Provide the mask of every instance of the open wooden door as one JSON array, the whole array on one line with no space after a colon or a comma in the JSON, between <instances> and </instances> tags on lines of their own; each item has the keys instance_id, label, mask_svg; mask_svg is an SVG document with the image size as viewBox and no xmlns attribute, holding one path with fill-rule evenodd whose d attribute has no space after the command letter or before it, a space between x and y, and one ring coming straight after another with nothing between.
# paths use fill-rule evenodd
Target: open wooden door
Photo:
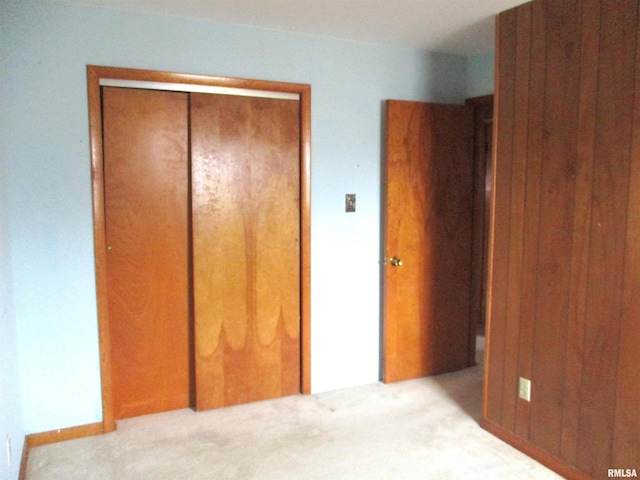
<instances>
[{"instance_id":1,"label":"open wooden door","mask_svg":"<svg viewBox=\"0 0 640 480\"><path fill-rule=\"evenodd\" d=\"M441 373L467 367L475 362L469 352L471 266L473 207L473 111L469 106L436 104L389 100L387 104L386 121L385 209L384 324L384 356L383 381L391 382Z\"/></svg>"}]
</instances>

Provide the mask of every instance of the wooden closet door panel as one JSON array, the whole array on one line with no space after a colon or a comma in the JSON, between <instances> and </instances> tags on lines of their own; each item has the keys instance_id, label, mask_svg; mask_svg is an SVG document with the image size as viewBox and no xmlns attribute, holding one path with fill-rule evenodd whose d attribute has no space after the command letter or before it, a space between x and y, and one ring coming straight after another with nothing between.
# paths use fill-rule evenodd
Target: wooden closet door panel
<instances>
[{"instance_id":1,"label":"wooden closet door panel","mask_svg":"<svg viewBox=\"0 0 640 480\"><path fill-rule=\"evenodd\" d=\"M108 302L114 413L116 419L181 408L189 407L189 330L188 201L188 95L183 93L103 87L103 122L108 294Z\"/></svg>"},{"instance_id":2,"label":"wooden closet door panel","mask_svg":"<svg viewBox=\"0 0 640 480\"><path fill-rule=\"evenodd\" d=\"M468 344L469 340L473 195L473 114L469 106L436 104L390 100L387 104L387 147L385 221L385 328L384 335L385 355L384 382L392 382L460 369L470 365ZM400 257L402 266L393 266L391 257Z\"/></svg>"},{"instance_id":3,"label":"wooden closet door panel","mask_svg":"<svg viewBox=\"0 0 640 480\"><path fill-rule=\"evenodd\" d=\"M300 268L299 105L297 101L220 95L191 94L191 130L194 294L196 358L196 405L198 409L214 408L298 393L300 389Z\"/></svg>"}]
</instances>

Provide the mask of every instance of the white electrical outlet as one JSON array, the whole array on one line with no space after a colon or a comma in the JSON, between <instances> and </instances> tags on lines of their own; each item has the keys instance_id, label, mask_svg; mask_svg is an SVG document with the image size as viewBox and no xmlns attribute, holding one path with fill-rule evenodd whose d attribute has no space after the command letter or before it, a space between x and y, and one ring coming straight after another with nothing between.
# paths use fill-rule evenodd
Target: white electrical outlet
<instances>
[{"instance_id":1,"label":"white electrical outlet","mask_svg":"<svg viewBox=\"0 0 640 480\"><path fill-rule=\"evenodd\" d=\"M6 439L6 443L7 463L7 467L11 467L12 452L11 445L11 439L10 435L7 435Z\"/></svg>"},{"instance_id":2,"label":"white electrical outlet","mask_svg":"<svg viewBox=\"0 0 640 480\"><path fill-rule=\"evenodd\" d=\"M519 377L518 392L518 396L522 399L529 402L531 401L531 380L523 378L524 377Z\"/></svg>"}]
</instances>

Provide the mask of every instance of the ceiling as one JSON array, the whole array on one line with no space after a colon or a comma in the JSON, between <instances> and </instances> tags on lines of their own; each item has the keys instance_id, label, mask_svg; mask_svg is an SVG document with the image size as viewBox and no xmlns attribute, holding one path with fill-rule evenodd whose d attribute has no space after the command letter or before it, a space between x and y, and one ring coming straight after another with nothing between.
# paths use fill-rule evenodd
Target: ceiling
<instances>
[{"instance_id":1,"label":"ceiling","mask_svg":"<svg viewBox=\"0 0 640 480\"><path fill-rule=\"evenodd\" d=\"M493 50L494 40L494 14L526 2L526 0L65 0L68 2L176 16L190 17L219 22L263 27L272 29L322 35L367 42L379 43L465 55L469 55Z\"/></svg>"}]
</instances>

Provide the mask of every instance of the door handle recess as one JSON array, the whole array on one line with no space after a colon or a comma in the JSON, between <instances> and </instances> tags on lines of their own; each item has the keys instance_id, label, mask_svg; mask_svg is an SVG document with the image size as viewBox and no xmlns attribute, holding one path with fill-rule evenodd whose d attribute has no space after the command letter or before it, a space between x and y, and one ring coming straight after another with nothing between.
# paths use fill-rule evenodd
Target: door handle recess
<instances>
[{"instance_id":1,"label":"door handle recess","mask_svg":"<svg viewBox=\"0 0 640 480\"><path fill-rule=\"evenodd\" d=\"M392 257L390 260L390 264L395 267L399 267L403 265L403 263L401 259L397 257Z\"/></svg>"}]
</instances>

